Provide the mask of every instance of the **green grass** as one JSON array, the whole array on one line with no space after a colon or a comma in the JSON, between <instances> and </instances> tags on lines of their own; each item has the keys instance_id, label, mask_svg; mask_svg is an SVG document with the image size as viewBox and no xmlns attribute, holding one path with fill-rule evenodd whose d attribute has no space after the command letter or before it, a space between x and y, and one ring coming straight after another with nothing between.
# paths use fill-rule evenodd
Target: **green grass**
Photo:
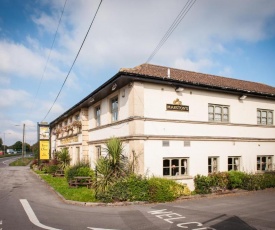
<instances>
[{"instance_id":1,"label":"green grass","mask_svg":"<svg viewBox=\"0 0 275 230\"><path fill-rule=\"evenodd\" d=\"M70 200L84 202L95 202L97 201L95 197L95 192L93 189L89 189L85 187L74 188L70 188L66 179L62 177L54 177L51 175L44 175L39 173L40 177L48 183L52 188L63 196L66 200Z\"/></svg>"},{"instance_id":2,"label":"green grass","mask_svg":"<svg viewBox=\"0 0 275 230\"><path fill-rule=\"evenodd\" d=\"M10 166L25 166L29 164L33 159L33 157L27 157L25 158L20 158L13 162L8 165Z\"/></svg>"}]
</instances>

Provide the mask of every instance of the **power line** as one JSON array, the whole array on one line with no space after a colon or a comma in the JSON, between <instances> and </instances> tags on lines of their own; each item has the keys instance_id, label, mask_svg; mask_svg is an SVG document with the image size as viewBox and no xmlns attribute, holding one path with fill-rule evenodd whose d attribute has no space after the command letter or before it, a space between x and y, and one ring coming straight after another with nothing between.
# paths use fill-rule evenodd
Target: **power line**
<instances>
[{"instance_id":1,"label":"power line","mask_svg":"<svg viewBox=\"0 0 275 230\"><path fill-rule=\"evenodd\" d=\"M91 23L86 34L82 43L74 60L64 81L60 89L58 94L53 103L51 107L44 118L43 119L42 121L44 121L52 109L58 98L67 80L67 78L68 78L71 71L77 59L84 44L87 37L92 26L98 12L100 7L103 0L101 0L99 4L95 14Z\"/></svg>"},{"instance_id":2,"label":"power line","mask_svg":"<svg viewBox=\"0 0 275 230\"><path fill-rule=\"evenodd\" d=\"M31 110L29 111L32 111L34 106L35 106L36 101L39 90L40 90L41 84L44 78L47 67L51 54L57 35L57 31L58 32L62 17L63 17L64 12L67 1L68 0L65 0L62 11L61 16L60 16L58 25L51 45L50 51L48 55L46 63L44 69L42 76L40 80L39 85L37 91L35 95L33 106Z\"/></svg>"},{"instance_id":3,"label":"power line","mask_svg":"<svg viewBox=\"0 0 275 230\"><path fill-rule=\"evenodd\" d=\"M174 21L165 34L162 38L161 40L155 48L147 60L146 63L150 62L155 55L160 49L170 36L177 27L182 20L192 7L196 1L197 0L188 0L187 2L182 9Z\"/></svg>"}]
</instances>

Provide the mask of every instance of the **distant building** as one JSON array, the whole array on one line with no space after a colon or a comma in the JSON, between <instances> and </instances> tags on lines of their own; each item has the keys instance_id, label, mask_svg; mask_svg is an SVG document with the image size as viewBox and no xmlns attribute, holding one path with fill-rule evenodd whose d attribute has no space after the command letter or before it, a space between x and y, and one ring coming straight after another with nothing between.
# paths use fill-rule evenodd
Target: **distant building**
<instances>
[{"instance_id":1,"label":"distant building","mask_svg":"<svg viewBox=\"0 0 275 230\"><path fill-rule=\"evenodd\" d=\"M274 169L275 139L274 114L275 106L275 88L264 84L222 77L147 64L143 64L134 68L127 69L123 68L113 77L63 114L50 123L51 152L67 146L73 160L72 164L83 159L89 159L93 168L95 160L102 154L102 148L107 140L113 136L120 138L124 142L125 154L130 158L135 154L138 158L138 173L163 177L180 181L186 183L193 189L193 177L198 174L206 175L213 172L235 170L256 173Z\"/></svg>"}]
</instances>

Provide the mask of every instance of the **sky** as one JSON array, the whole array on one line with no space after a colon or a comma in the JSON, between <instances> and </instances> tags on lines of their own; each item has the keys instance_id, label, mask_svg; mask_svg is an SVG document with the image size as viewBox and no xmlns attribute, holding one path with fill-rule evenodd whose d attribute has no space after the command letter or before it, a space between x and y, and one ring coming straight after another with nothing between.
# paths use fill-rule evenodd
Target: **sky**
<instances>
[{"instance_id":1,"label":"sky","mask_svg":"<svg viewBox=\"0 0 275 230\"><path fill-rule=\"evenodd\" d=\"M68 74L95 14L101 0L0 0L0 136L6 145L11 145L18 141L22 141L23 124L25 124L25 141L31 145L37 142L37 122L45 121L49 123L81 100L117 73L120 68L130 68L145 63L188 0L103 0L89 33L74 65L69 75ZM275 87L275 1L269 0L197 0L165 43L149 63L158 65L262 83ZM55 104L53 103L67 75L67 80ZM45 117L53 104L51 112Z\"/></svg>"}]
</instances>

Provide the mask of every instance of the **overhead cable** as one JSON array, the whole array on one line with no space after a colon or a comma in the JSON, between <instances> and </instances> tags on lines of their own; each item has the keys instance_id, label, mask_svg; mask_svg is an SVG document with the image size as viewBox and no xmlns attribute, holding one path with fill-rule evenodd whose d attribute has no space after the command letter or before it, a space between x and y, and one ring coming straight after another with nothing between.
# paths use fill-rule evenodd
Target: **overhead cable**
<instances>
[{"instance_id":1,"label":"overhead cable","mask_svg":"<svg viewBox=\"0 0 275 230\"><path fill-rule=\"evenodd\" d=\"M147 60L146 63L149 63L156 54L167 40L176 28L192 7L196 1L197 0L188 0L176 18L165 34L162 38L161 40L155 48Z\"/></svg>"},{"instance_id":2,"label":"overhead cable","mask_svg":"<svg viewBox=\"0 0 275 230\"><path fill-rule=\"evenodd\" d=\"M31 110L29 111L32 111L34 106L35 106L36 101L38 93L40 89L42 81L43 81L44 77L47 67L48 63L50 59L51 53L56 39L59 28L63 15L67 1L68 0L65 0L62 11L61 16L60 16L58 25L51 45L50 51L48 55L46 63L44 69L43 73L41 77L37 91L35 95L33 106Z\"/></svg>"},{"instance_id":3,"label":"overhead cable","mask_svg":"<svg viewBox=\"0 0 275 230\"><path fill-rule=\"evenodd\" d=\"M74 65L77 59L84 44L87 37L92 26L98 12L100 7L103 0L101 0L99 4L95 14L91 23L86 34L82 43L74 60L64 81L51 107L44 118L43 119L42 121L44 121L52 109L58 98L67 80Z\"/></svg>"}]
</instances>

